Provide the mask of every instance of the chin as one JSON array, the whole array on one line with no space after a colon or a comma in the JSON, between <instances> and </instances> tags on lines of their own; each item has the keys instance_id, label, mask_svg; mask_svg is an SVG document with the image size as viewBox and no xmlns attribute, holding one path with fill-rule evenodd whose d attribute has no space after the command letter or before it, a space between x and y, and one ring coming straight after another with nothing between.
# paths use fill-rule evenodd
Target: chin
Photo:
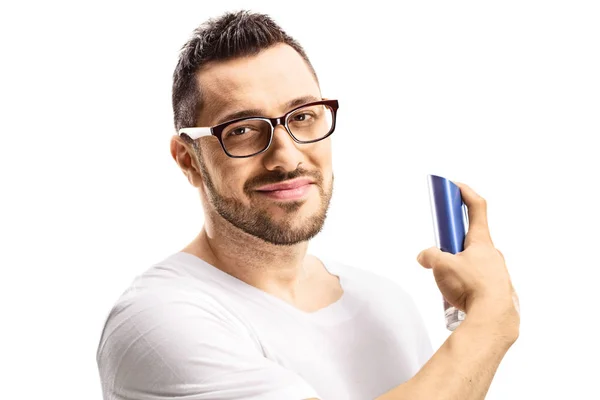
<instances>
[{"instance_id":1,"label":"chin","mask_svg":"<svg viewBox=\"0 0 600 400\"><path fill-rule=\"evenodd\" d=\"M309 217L317 214L322 206L320 201L320 197L315 193L307 198L295 200L266 199L268 209L273 212L274 216L281 213L277 210L283 210L284 214L294 213L299 216L302 215Z\"/></svg>"}]
</instances>

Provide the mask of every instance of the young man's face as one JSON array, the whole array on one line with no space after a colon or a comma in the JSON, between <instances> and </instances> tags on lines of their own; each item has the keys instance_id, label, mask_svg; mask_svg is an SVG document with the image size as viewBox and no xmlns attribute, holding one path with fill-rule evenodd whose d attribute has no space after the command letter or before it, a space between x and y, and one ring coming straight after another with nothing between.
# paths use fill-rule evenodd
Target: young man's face
<instances>
[{"instance_id":1,"label":"young man's face","mask_svg":"<svg viewBox=\"0 0 600 400\"><path fill-rule=\"evenodd\" d=\"M299 144L293 141L283 126L279 125L275 129L272 144L266 152L248 158L234 159L225 154L216 137L200 138L200 163L202 171L202 181L209 207L239 229L274 244L293 244L310 239L320 231L323 225L333 189L333 180L330 138L309 144ZM301 56L289 46L281 44L262 51L256 56L212 63L204 67L197 75L199 86L202 91L203 107L197 126L213 126L232 119L226 116L245 110L257 110L252 114L267 117L278 117L302 104L321 100L320 90L313 74ZM289 181L297 178L308 178L312 183L293 192L274 192L256 190L266 185Z\"/></svg>"}]
</instances>

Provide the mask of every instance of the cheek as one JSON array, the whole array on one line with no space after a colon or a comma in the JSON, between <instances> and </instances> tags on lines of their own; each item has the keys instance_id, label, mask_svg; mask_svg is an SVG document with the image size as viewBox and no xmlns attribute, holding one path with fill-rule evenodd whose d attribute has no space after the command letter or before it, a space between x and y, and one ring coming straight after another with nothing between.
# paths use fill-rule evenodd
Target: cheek
<instances>
[{"instance_id":1,"label":"cheek","mask_svg":"<svg viewBox=\"0 0 600 400\"><path fill-rule=\"evenodd\" d=\"M225 155L220 147L214 146L212 142L211 145L203 147L203 153L205 156L206 166L210 175L213 185L218 192L228 197L235 196L236 181L237 181L236 173L237 169L233 166L230 158Z\"/></svg>"},{"instance_id":2,"label":"cheek","mask_svg":"<svg viewBox=\"0 0 600 400\"><path fill-rule=\"evenodd\" d=\"M248 177L240 171L228 170L223 172L223 183L228 195L242 201L246 199L246 196L244 192L244 185Z\"/></svg>"},{"instance_id":3,"label":"cheek","mask_svg":"<svg viewBox=\"0 0 600 400\"><path fill-rule=\"evenodd\" d=\"M311 161L320 171L323 175L324 180L327 182L331 179L332 167L332 155L331 140L327 139L317 143L315 147L311 153Z\"/></svg>"},{"instance_id":4,"label":"cheek","mask_svg":"<svg viewBox=\"0 0 600 400\"><path fill-rule=\"evenodd\" d=\"M249 168L242 163L237 162L223 154L219 154L217 157L213 158L213 169L212 167L214 184L218 191L223 195L243 202L247 201L247 197L244 191L244 186L246 182L250 177L247 172Z\"/></svg>"},{"instance_id":5,"label":"cheek","mask_svg":"<svg viewBox=\"0 0 600 400\"><path fill-rule=\"evenodd\" d=\"M214 167L212 175L215 187L224 195L231 197L239 197L243 190L244 181L234 169L224 163L221 163Z\"/></svg>"}]
</instances>

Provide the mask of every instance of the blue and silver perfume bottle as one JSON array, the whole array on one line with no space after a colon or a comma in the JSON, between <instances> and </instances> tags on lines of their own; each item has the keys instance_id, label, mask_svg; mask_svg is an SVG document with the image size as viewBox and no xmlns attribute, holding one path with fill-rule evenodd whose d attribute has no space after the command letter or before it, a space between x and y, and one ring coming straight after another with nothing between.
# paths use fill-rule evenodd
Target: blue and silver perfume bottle
<instances>
[{"instance_id":1,"label":"blue and silver perfume bottle","mask_svg":"<svg viewBox=\"0 0 600 400\"><path fill-rule=\"evenodd\" d=\"M434 227L436 246L445 252L455 254L463 251L465 238L468 227L468 219L467 208L462 199L459 187L446 178L434 175L428 175L428 182L430 197L431 210ZM444 299L444 305L446 325L448 330L454 331L465 318L465 313L453 306Z\"/></svg>"}]
</instances>

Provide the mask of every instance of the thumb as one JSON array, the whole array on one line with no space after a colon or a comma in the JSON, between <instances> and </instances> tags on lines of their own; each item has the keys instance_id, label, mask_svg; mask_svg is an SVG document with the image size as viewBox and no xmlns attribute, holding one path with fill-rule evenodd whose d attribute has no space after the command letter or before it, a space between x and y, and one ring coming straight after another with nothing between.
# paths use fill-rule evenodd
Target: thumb
<instances>
[{"instance_id":1,"label":"thumb","mask_svg":"<svg viewBox=\"0 0 600 400\"><path fill-rule=\"evenodd\" d=\"M438 248L434 246L420 252L417 258L417 262L425 268L431 269L436 267L441 264L447 264L451 262L450 259L453 256L449 253L443 252Z\"/></svg>"}]
</instances>

